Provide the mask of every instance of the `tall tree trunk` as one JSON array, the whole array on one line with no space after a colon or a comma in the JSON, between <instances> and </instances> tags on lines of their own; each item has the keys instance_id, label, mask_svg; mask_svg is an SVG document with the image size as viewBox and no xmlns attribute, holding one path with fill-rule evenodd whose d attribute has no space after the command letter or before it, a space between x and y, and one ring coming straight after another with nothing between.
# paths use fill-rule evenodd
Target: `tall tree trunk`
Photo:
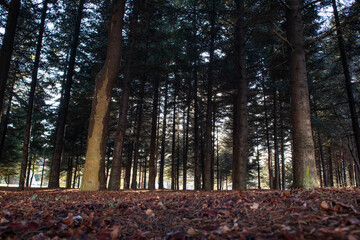
<instances>
[{"instance_id":1,"label":"tall tree trunk","mask_svg":"<svg viewBox=\"0 0 360 240\"><path fill-rule=\"evenodd\" d=\"M333 168L332 155L331 146L328 147L329 161L329 175L330 183L330 187L334 187L333 176Z\"/></svg>"},{"instance_id":2,"label":"tall tree trunk","mask_svg":"<svg viewBox=\"0 0 360 240\"><path fill-rule=\"evenodd\" d=\"M213 94L213 65L214 61L215 39L216 32L215 25L216 16L215 7L215 0L211 0L210 22L210 41L209 58L208 73L207 78L208 76L207 91L207 105L206 116L205 139L205 149L204 184L204 190L209 191L213 189L213 186L211 185L213 176L211 174L211 165L212 143L212 118L213 106L212 102Z\"/></svg>"},{"instance_id":3,"label":"tall tree trunk","mask_svg":"<svg viewBox=\"0 0 360 240\"><path fill-rule=\"evenodd\" d=\"M319 147L319 152L320 156L321 164L323 175L323 184L326 188L328 185L327 174L325 160L324 153L323 149L321 136L318 127L317 128L318 141Z\"/></svg>"},{"instance_id":4,"label":"tall tree trunk","mask_svg":"<svg viewBox=\"0 0 360 240\"><path fill-rule=\"evenodd\" d=\"M200 164L200 159L199 152L200 148L199 143L199 113L198 98L197 93L198 95L198 82L197 69L198 68L194 67L194 91L193 95L194 99L194 186L195 190L199 190L201 189L201 185Z\"/></svg>"},{"instance_id":5,"label":"tall tree trunk","mask_svg":"<svg viewBox=\"0 0 360 240\"><path fill-rule=\"evenodd\" d=\"M319 186L315 160L314 145L313 141L310 117L309 90L308 91L307 75L304 44L303 25L301 11L301 0L286 0L287 8L287 37L290 44L289 59L290 76L291 82L292 104L292 124L293 146L293 187L298 188L313 188Z\"/></svg>"},{"instance_id":6,"label":"tall tree trunk","mask_svg":"<svg viewBox=\"0 0 360 240\"><path fill-rule=\"evenodd\" d=\"M73 167L73 161L72 157L69 157L68 160L67 176L66 179L66 188L69 189L71 188L72 175Z\"/></svg>"},{"instance_id":7,"label":"tall tree trunk","mask_svg":"<svg viewBox=\"0 0 360 240\"><path fill-rule=\"evenodd\" d=\"M103 67L96 77L96 82L95 91L92 103L87 144L86 158L84 172L83 181L81 189L85 191L89 190L92 191L100 189L100 178L99 180L101 166L100 165L105 156L107 137L107 132L109 112L109 106L113 82L118 74L121 60L122 40L122 30L125 5L125 0L113 0L112 14L109 31L107 56Z\"/></svg>"},{"instance_id":8,"label":"tall tree trunk","mask_svg":"<svg viewBox=\"0 0 360 240\"><path fill-rule=\"evenodd\" d=\"M256 162L257 160L257 171L258 189L261 189L261 173L260 158L259 147L257 147Z\"/></svg>"},{"instance_id":9,"label":"tall tree trunk","mask_svg":"<svg viewBox=\"0 0 360 240\"><path fill-rule=\"evenodd\" d=\"M134 145L133 141L131 141L128 146L127 162L126 165L125 176L124 185L124 189L129 189L130 187L131 169L132 165L132 161L133 145Z\"/></svg>"},{"instance_id":10,"label":"tall tree trunk","mask_svg":"<svg viewBox=\"0 0 360 240\"><path fill-rule=\"evenodd\" d=\"M43 164L42 168L41 179L40 188L42 188L43 184L44 174L45 168L46 158L43 158Z\"/></svg>"},{"instance_id":11,"label":"tall tree trunk","mask_svg":"<svg viewBox=\"0 0 360 240\"><path fill-rule=\"evenodd\" d=\"M217 190L221 190L221 180L220 171L219 167L220 169L219 158L219 135L218 128L216 128L216 134L217 132L216 137L216 163L217 175L216 173L217 177Z\"/></svg>"},{"instance_id":12,"label":"tall tree trunk","mask_svg":"<svg viewBox=\"0 0 360 240\"><path fill-rule=\"evenodd\" d=\"M159 177L159 189L163 189L164 187L164 174L165 160L166 136L167 117L168 95L168 82L166 77L165 84L165 91L164 93L165 97L164 102L163 123L162 130L161 149L160 166Z\"/></svg>"},{"instance_id":13,"label":"tall tree trunk","mask_svg":"<svg viewBox=\"0 0 360 240\"><path fill-rule=\"evenodd\" d=\"M265 121L266 139L266 143L268 155L268 163L269 181L269 185L270 189L273 189L273 179L274 179L272 166L271 155L270 137L269 128L269 121L267 104L265 92L265 82L263 82L263 100L265 116L264 122Z\"/></svg>"},{"instance_id":14,"label":"tall tree trunk","mask_svg":"<svg viewBox=\"0 0 360 240\"><path fill-rule=\"evenodd\" d=\"M156 168L157 138L156 140L157 132L157 126L158 106L159 87L160 79L156 77L154 80L153 86L154 94L153 99L152 120L151 134L150 147L149 171L149 180L148 189L152 190L155 189L155 183L157 171Z\"/></svg>"},{"instance_id":15,"label":"tall tree trunk","mask_svg":"<svg viewBox=\"0 0 360 240\"><path fill-rule=\"evenodd\" d=\"M274 141L274 162L275 167L274 184L273 183L274 189L280 189L281 184L280 183L280 168L278 144L278 137L277 114L277 95L276 82L274 81L274 85L275 91L274 89L273 104L273 111L274 111L273 115L274 121L273 121Z\"/></svg>"},{"instance_id":16,"label":"tall tree trunk","mask_svg":"<svg viewBox=\"0 0 360 240\"><path fill-rule=\"evenodd\" d=\"M27 189L29 187L30 175L32 162L32 158L30 158L28 162L28 165L26 177L26 181L25 185Z\"/></svg>"},{"instance_id":17,"label":"tall tree trunk","mask_svg":"<svg viewBox=\"0 0 360 240\"><path fill-rule=\"evenodd\" d=\"M2 111L3 106L5 91L7 86L7 82L11 59L13 50L14 40L15 37L18 18L21 2L20 0L12 0L9 5L9 7L6 25L5 31L2 43L2 47L0 53L0 118Z\"/></svg>"},{"instance_id":18,"label":"tall tree trunk","mask_svg":"<svg viewBox=\"0 0 360 240\"><path fill-rule=\"evenodd\" d=\"M59 186L60 169L61 159L63 149L65 132L66 120L68 112L68 108L70 100L71 90L73 79L75 65L76 55L79 39L82 16L85 0L80 0L78 8L77 13L74 31L73 33L71 46L69 64L67 72L66 81L64 85L63 84L64 89L62 90L64 93L63 97L60 102L60 106L59 106L57 123L56 128L56 140L51 163L49 184L49 188L58 188Z\"/></svg>"},{"instance_id":19,"label":"tall tree trunk","mask_svg":"<svg viewBox=\"0 0 360 240\"><path fill-rule=\"evenodd\" d=\"M73 187L73 189L75 188L75 184L76 182L77 176L79 173L78 174L79 160L80 156L78 155L77 157L76 155L75 164L73 179L72 189Z\"/></svg>"},{"instance_id":20,"label":"tall tree trunk","mask_svg":"<svg viewBox=\"0 0 360 240\"><path fill-rule=\"evenodd\" d=\"M135 190L137 187L137 170L139 157L140 139L141 128L142 124L143 106L144 98L145 82L145 78L142 79L142 80L140 92L140 98L137 110L137 114L136 119L137 117L136 124L136 133L134 147L134 159L133 172L132 179L131 188Z\"/></svg>"},{"instance_id":21,"label":"tall tree trunk","mask_svg":"<svg viewBox=\"0 0 360 240\"><path fill-rule=\"evenodd\" d=\"M177 190L181 189L179 188L180 186L179 182L180 178L180 131L177 131L177 152L176 150L177 154L176 159L177 159L176 164L176 190Z\"/></svg>"},{"instance_id":22,"label":"tall tree trunk","mask_svg":"<svg viewBox=\"0 0 360 240\"><path fill-rule=\"evenodd\" d=\"M126 124L130 91L129 86L132 79L132 68L136 41L135 41L139 10L141 0L134 0L130 23L129 44L128 49L126 55L126 62L124 74L124 85L122 95L120 102L118 125L116 133L113 158L112 167L109 184L109 190L113 190L115 191L120 189L121 178L122 156L125 135L126 129Z\"/></svg>"},{"instance_id":23,"label":"tall tree trunk","mask_svg":"<svg viewBox=\"0 0 360 240\"><path fill-rule=\"evenodd\" d=\"M336 0L332 0L332 4L334 13L336 28L337 26L337 34L338 42L340 53L342 63L345 79L345 83L348 100L350 111L351 116L352 124L357 152L358 159L360 159L360 130L358 117L356 107L356 102L353 93L351 79L348 62L345 46L344 40L342 35L342 31L340 27L340 21L336 3Z\"/></svg>"},{"instance_id":24,"label":"tall tree trunk","mask_svg":"<svg viewBox=\"0 0 360 240\"><path fill-rule=\"evenodd\" d=\"M32 122L32 118L34 105L35 89L36 91L37 79L38 71L40 63L40 58L42 46L43 36L45 25L47 6L49 0L45 0L43 3L43 7L42 11L41 20L37 41L36 52L35 56L33 69L32 74L31 86L27 108L27 112L25 129L23 146L22 151L22 159L20 176L19 185L20 190L24 190L24 179L28 160L30 140Z\"/></svg>"},{"instance_id":25,"label":"tall tree trunk","mask_svg":"<svg viewBox=\"0 0 360 240\"><path fill-rule=\"evenodd\" d=\"M234 142L237 144L232 147L236 148L237 153L236 160L234 157L233 162L236 162L233 175L233 179L234 189L239 190L246 189L247 166L248 154L248 121L247 98L248 86L246 75L246 63L245 56L246 58L245 45L245 33L244 0L235 0L237 8L238 16L236 23L235 41L236 57L236 67L237 89L236 104L235 102L236 113L235 136L236 140Z\"/></svg>"},{"instance_id":26,"label":"tall tree trunk","mask_svg":"<svg viewBox=\"0 0 360 240\"><path fill-rule=\"evenodd\" d=\"M188 156L189 136L190 113L191 93L191 81L189 77L188 84L188 89L186 105L186 110L187 108L186 115L186 122L184 118L184 134L183 139L184 137L183 154L183 190L186 190L187 188L187 172Z\"/></svg>"},{"instance_id":27,"label":"tall tree trunk","mask_svg":"<svg viewBox=\"0 0 360 240\"><path fill-rule=\"evenodd\" d=\"M175 190L176 184L176 172L175 159L175 155L176 137L176 103L177 91L177 87L175 84L174 89L175 87L174 91L173 108L173 115L172 134L172 148L171 167L171 189L174 190Z\"/></svg>"},{"instance_id":28,"label":"tall tree trunk","mask_svg":"<svg viewBox=\"0 0 360 240\"><path fill-rule=\"evenodd\" d=\"M282 190L285 190L286 182L286 173L285 156L285 146L284 142L285 142L284 136L284 132L283 115L283 108L281 100L280 102L280 133L281 151L281 164L282 170L281 168L282 174Z\"/></svg>"}]
</instances>

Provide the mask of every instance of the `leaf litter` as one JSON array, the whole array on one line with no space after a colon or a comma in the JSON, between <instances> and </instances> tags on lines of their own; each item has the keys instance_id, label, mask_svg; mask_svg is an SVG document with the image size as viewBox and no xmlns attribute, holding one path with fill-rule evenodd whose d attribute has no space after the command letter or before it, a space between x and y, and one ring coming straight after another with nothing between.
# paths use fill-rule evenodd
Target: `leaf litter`
<instances>
[{"instance_id":1,"label":"leaf litter","mask_svg":"<svg viewBox=\"0 0 360 240\"><path fill-rule=\"evenodd\" d=\"M253 190L245 191L214 191L210 192L196 191L172 191L164 190L150 191L142 190L138 191L122 190L117 192L111 191L83 192L76 190L32 190L24 192L0 190L0 239L97 239L102 240L115 239L271 239L360 239L360 188L326 189L319 189L307 190L298 189L286 191Z\"/></svg>"}]
</instances>

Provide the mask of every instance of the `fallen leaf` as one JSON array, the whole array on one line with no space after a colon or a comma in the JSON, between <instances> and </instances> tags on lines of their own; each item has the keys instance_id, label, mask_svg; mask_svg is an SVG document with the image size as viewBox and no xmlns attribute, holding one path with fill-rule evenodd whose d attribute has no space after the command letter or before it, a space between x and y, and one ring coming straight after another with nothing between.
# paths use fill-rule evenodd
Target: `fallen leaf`
<instances>
[{"instance_id":1,"label":"fallen leaf","mask_svg":"<svg viewBox=\"0 0 360 240\"><path fill-rule=\"evenodd\" d=\"M253 203L253 205L249 207L251 208L249 209L257 210L259 208L259 204L258 203Z\"/></svg>"},{"instance_id":2,"label":"fallen leaf","mask_svg":"<svg viewBox=\"0 0 360 240\"><path fill-rule=\"evenodd\" d=\"M152 216L153 215L153 211L151 209L147 209L145 213L146 213L147 216Z\"/></svg>"},{"instance_id":3,"label":"fallen leaf","mask_svg":"<svg viewBox=\"0 0 360 240\"><path fill-rule=\"evenodd\" d=\"M322 201L320 205L321 208L326 211L330 209L330 206L328 205L329 204L324 201Z\"/></svg>"},{"instance_id":4,"label":"fallen leaf","mask_svg":"<svg viewBox=\"0 0 360 240\"><path fill-rule=\"evenodd\" d=\"M190 236L193 236L197 234L194 228L190 227L187 232Z\"/></svg>"}]
</instances>

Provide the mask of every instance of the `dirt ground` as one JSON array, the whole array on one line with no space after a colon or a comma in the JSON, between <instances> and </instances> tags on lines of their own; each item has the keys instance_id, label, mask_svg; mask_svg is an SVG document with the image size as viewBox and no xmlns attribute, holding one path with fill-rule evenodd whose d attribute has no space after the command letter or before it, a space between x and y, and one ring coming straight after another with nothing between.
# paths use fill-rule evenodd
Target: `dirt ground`
<instances>
[{"instance_id":1,"label":"dirt ground","mask_svg":"<svg viewBox=\"0 0 360 240\"><path fill-rule=\"evenodd\" d=\"M215 191L211 192L195 191L127 191L123 190L119 192L103 191L95 192L81 192L77 190L34 190L21 192L2 188L0 192L0 239L346 239L351 240L360 239L360 192L359 188L276 191L258 190L240 191Z\"/></svg>"}]
</instances>

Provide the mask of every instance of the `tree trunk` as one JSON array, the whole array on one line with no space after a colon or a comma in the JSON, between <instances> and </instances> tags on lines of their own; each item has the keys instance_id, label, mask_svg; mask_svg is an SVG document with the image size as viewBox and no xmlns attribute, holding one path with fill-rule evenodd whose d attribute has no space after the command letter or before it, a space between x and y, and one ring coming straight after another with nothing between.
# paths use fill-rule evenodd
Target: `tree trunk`
<instances>
[{"instance_id":1,"label":"tree trunk","mask_svg":"<svg viewBox=\"0 0 360 240\"><path fill-rule=\"evenodd\" d=\"M7 86L7 82L11 59L13 50L14 40L15 37L18 18L21 2L20 0L12 0L9 5L9 9L7 19L5 31L2 43L2 46L0 54L0 118L1 116L4 99L5 91ZM26 168L25 171L26 173Z\"/></svg>"},{"instance_id":2,"label":"tree trunk","mask_svg":"<svg viewBox=\"0 0 360 240\"><path fill-rule=\"evenodd\" d=\"M163 189L164 187L164 176L165 158L166 136L167 116L167 108L168 102L167 104L168 98L168 82L166 78L165 85L165 94L164 92L165 98L164 102L163 123L162 130L161 149L160 165L159 178L159 189Z\"/></svg>"},{"instance_id":3,"label":"tree trunk","mask_svg":"<svg viewBox=\"0 0 360 240\"><path fill-rule=\"evenodd\" d=\"M282 174L282 190L285 190L286 184L286 173L285 156L285 146L284 142L285 142L284 136L284 132L283 115L283 111L282 102L280 102L280 132L281 150L281 160L282 170L281 168Z\"/></svg>"},{"instance_id":4,"label":"tree trunk","mask_svg":"<svg viewBox=\"0 0 360 240\"><path fill-rule=\"evenodd\" d=\"M274 110L273 117L274 121L273 121L274 141L274 162L275 167L274 184L273 183L274 189L275 189L279 190L281 185L280 182L280 168L278 144L278 135L277 116L277 96L276 83L274 80L273 84L275 89L274 91L273 102L273 112Z\"/></svg>"},{"instance_id":5,"label":"tree trunk","mask_svg":"<svg viewBox=\"0 0 360 240\"><path fill-rule=\"evenodd\" d=\"M19 182L19 186L20 190L24 190L24 178L27 164L28 160L30 140L32 122L32 118L34 105L35 89L36 91L37 79L38 71L40 63L40 58L42 46L43 36L45 25L47 6L49 0L45 0L43 3L43 7L42 11L41 20L37 41L36 52L35 56L33 69L32 74L31 87L29 95L28 105L26 109L27 109L26 122L25 129L23 146L22 151L22 158L20 178Z\"/></svg>"},{"instance_id":6,"label":"tree trunk","mask_svg":"<svg viewBox=\"0 0 360 240\"><path fill-rule=\"evenodd\" d=\"M66 188L69 189L71 188L72 175L73 167L73 161L72 157L69 157L68 160L67 176L66 179Z\"/></svg>"},{"instance_id":7,"label":"tree trunk","mask_svg":"<svg viewBox=\"0 0 360 240\"><path fill-rule=\"evenodd\" d=\"M184 137L183 154L183 190L186 190L187 188L187 171L188 157L189 137L189 131L190 117L190 113L191 93L191 81L189 77L188 84L188 89L186 105L187 109L186 114L186 122L184 118L184 134L183 139Z\"/></svg>"},{"instance_id":8,"label":"tree trunk","mask_svg":"<svg viewBox=\"0 0 360 240\"><path fill-rule=\"evenodd\" d=\"M274 179L272 167L271 154L270 138L269 127L269 121L267 104L265 92L265 82L263 82L263 100L265 117L264 122L265 120L266 139L266 143L268 155L268 163L269 181L269 188L271 189L275 188L273 186L273 179Z\"/></svg>"},{"instance_id":9,"label":"tree trunk","mask_svg":"<svg viewBox=\"0 0 360 240\"><path fill-rule=\"evenodd\" d=\"M236 67L236 77L237 81L236 86L237 93L234 107L236 112L234 126L233 153L236 153L233 157L233 189L240 190L246 189L247 165L248 155L247 151L248 147L248 121L247 98L247 92L248 90L246 74L246 62L245 41L244 4L244 0L236 0L235 2L237 7L238 17L236 23L235 37Z\"/></svg>"},{"instance_id":10,"label":"tree trunk","mask_svg":"<svg viewBox=\"0 0 360 240\"><path fill-rule=\"evenodd\" d=\"M307 74L305 58L303 27L301 12L301 0L286 0L287 7L287 37L290 43L289 60L292 100L291 104L292 110L292 124L293 146L293 188L313 188L319 186L315 160L314 146L311 127L310 114L309 93L307 81Z\"/></svg>"},{"instance_id":11,"label":"tree trunk","mask_svg":"<svg viewBox=\"0 0 360 240\"><path fill-rule=\"evenodd\" d=\"M132 68L136 41L135 40L138 17L141 0L134 0L130 23L129 44L128 49L126 55L126 62L124 74L124 85L122 95L120 102L118 125L116 133L112 166L109 184L109 190L113 190L115 191L120 189L121 179L122 155L125 135L126 129L126 124L130 91L129 86L132 79Z\"/></svg>"},{"instance_id":12,"label":"tree trunk","mask_svg":"<svg viewBox=\"0 0 360 240\"><path fill-rule=\"evenodd\" d=\"M70 54L69 64L67 72L66 81L64 85L63 84L64 90L63 88L64 95L60 102L60 106L59 106L57 123L56 128L56 141L54 149L51 163L49 184L49 188L58 188L59 186L60 169L61 159L63 149L65 132L66 120L68 112L68 108L70 100L71 90L73 79L75 65L76 55L79 39L82 16L85 0L80 0L77 12L75 27L73 34L71 47Z\"/></svg>"},{"instance_id":13,"label":"tree trunk","mask_svg":"<svg viewBox=\"0 0 360 240\"><path fill-rule=\"evenodd\" d=\"M137 112L136 129L136 134L134 148L134 159L133 172L132 179L131 188L135 190L137 187L137 178L136 180L137 174L138 161L139 159L140 137L142 122L142 117L143 107L144 97L145 83L145 79L142 79L141 87L140 92L140 100L138 106Z\"/></svg>"},{"instance_id":14,"label":"tree trunk","mask_svg":"<svg viewBox=\"0 0 360 240\"><path fill-rule=\"evenodd\" d=\"M108 40L108 48L105 63L103 67L96 77L96 82L95 91L92 103L92 107L89 124L86 157L83 180L81 189L84 191L92 191L100 189L100 178L99 180L101 166L100 165L105 156L107 137L107 131L109 111L109 103L110 103L112 87L114 79L117 77L121 61L122 39L122 29L125 4L125 0L114 0Z\"/></svg>"},{"instance_id":15,"label":"tree trunk","mask_svg":"<svg viewBox=\"0 0 360 240\"><path fill-rule=\"evenodd\" d=\"M47 159L43 158L43 164L42 168L41 179L40 188L42 188L44 176L44 173L46 160Z\"/></svg>"},{"instance_id":16,"label":"tree trunk","mask_svg":"<svg viewBox=\"0 0 360 240\"><path fill-rule=\"evenodd\" d=\"M331 146L328 147L329 161L329 175L330 183L330 187L334 187L333 176L333 166L332 157Z\"/></svg>"},{"instance_id":17,"label":"tree trunk","mask_svg":"<svg viewBox=\"0 0 360 240\"><path fill-rule=\"evenodd\" d=\"M73 189L75 188L76 178L77 180L77 175L79 175L78 171L79 161L80 156L78 156L80 155L76 156L75 163L74 173L73 178L73 182L72 187Z\"/></svg>"},{"instance_id":18,"label":"tree trunk","mask_svg":"<svg viewBox=\"0 0 360 240\"><path fill-rule=\"evenodd\" d=\"M173 115L172 134L172 148L171 167L171 189L174 190L175 190L176 182L176 172L175 159L175 155L176 137L176 99L177 91L177 87L175 84L174 89L175 87L174 91L173 108Z\"/></svg>"},{"instance_id":19,"label":"tree trunk","mask_svg":"<svg viewBox=\"0 0 360 240\"><path fill-rule=\"evenodd\" d=\"M194 71L194 91L193 95L194 99L194 186L195 190L200 190L201 188L200 164L199 152L200 148L199 143L199 116L198 95L197 97L198 91L198 82L197 69L195 66Z\"/></svg>"},{"instance_id":20,"label":"tree trunk","mask_svg":"<svg viewBox=\"0 0 360 240\"><path fill-rule=\"evenodd\" d=\"M215 8L215 0L212 0L210 15L210 36L209 63L208 68L207 99L206 121L205 134L205 155L204 178L204 190L209 191L213 189L212 183L211 166L212 142L212 118L213 106L212 102L213 94L213 67L214 59L215 41L215 37L216 33L215 26L216 15Z\"/></svg>"},{"instance_id":21,"label":"tree trunk","mask_svg":"<svg viewBox=\"0 0 360 240\"><path fill-rule=\"evenodd\" d=\"M125 173L124 188L125 189L129 189L130 187L131 170L132 164L132 160L133 146L134 144L132 140L129 144L128 149L127 160Z\"/></svg>"},{"instance_id":22,"label":"tree trunk","mask_svg":"<svg viewBox=\"0 0 360 240\"><path fill-rule=\"evenodd\" d=\"M152 190L155 189L155 183L157 171L156 168L157 142L156 138L157 134L157 124L158 106L159 86L160 81L157 77L156 79L155 77L153 85L154 94L153 99L152 120L151 134L150 147L149 171L149 180L148 189Z\"/></svg>"},{"instance_id":23,"label":"tree trunk","mask_svg":"<svg viewBox=\"0 0 360 240\"><path fill-rule=\"evenodd\" d=\"M353 93L351 79L347 57L344 40L342 35L342 31L340 27L340 21L337 8L336 1L337 0L332 0L332 4L334 13L335 22L337 29L337 34L338 42L341 58L344 73L345 79L345 83L348 100L350 111L351 116L352 124L357 152L358 159L360 159L360 130L356 107L356 102Z\"/></svg>"},{"instance_id":24,"label":"tree trunk","mask_svg":"<svg viewBox=\"0 0 360 240\"><path fill-rule=\"evenodd\" d=\"M26 177L26 183L25 185L27 189L29 187L30 175L32 161L31 157L28 162L28 167Z\"/></svg>"}]
</instances>

